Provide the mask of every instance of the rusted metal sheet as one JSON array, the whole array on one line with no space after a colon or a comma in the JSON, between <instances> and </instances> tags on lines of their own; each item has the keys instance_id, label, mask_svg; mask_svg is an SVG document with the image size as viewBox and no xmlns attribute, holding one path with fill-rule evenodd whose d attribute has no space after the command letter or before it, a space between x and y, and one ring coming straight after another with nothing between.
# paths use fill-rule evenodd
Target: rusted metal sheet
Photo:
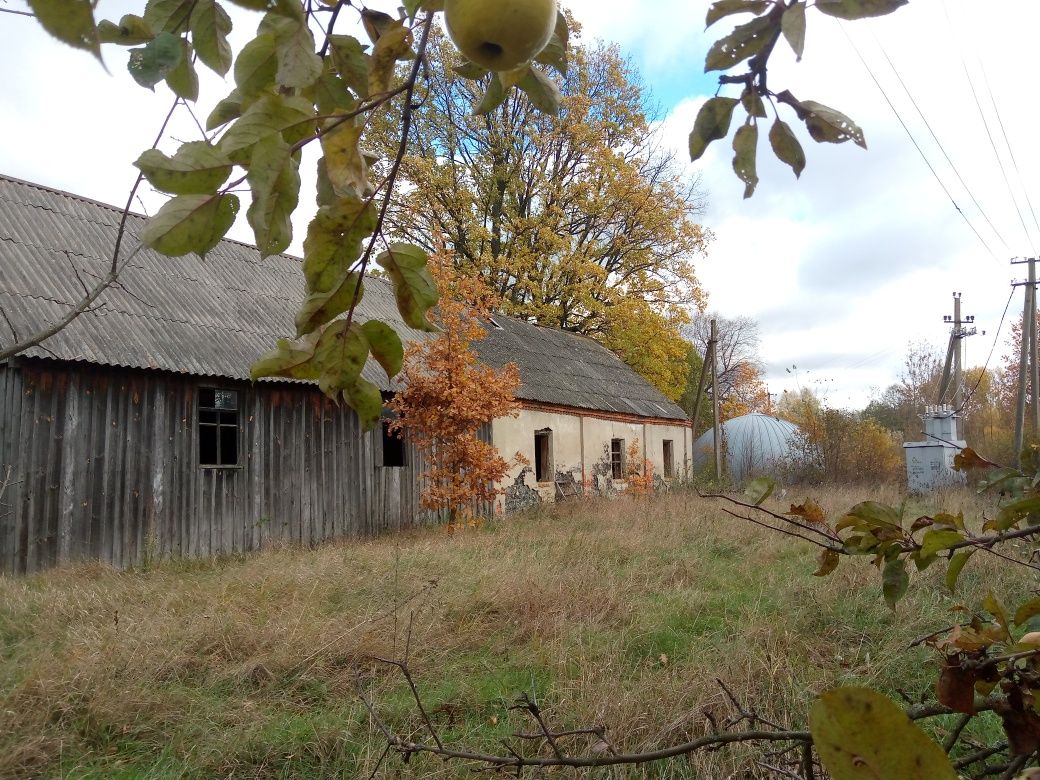
<instances>
[{"instance_id":1,"label":"rusted metal sheet","mask_svg":"<svg viewBox=\"0 0 1040 780\"><path fill-rule=\"evenodd\" d=\"M0 573L34 572L68 561L97 559L119 567L139 566L150 558L211 556L253 550L275 543L310 545L330 539L400 529L434 519L419 506L421 461L409 447L403 468L382 467L382 430L361 432L355 412L343 405L336 405L311 386L209 380L163 372L121 370L24 358L0 369L0 478L11 465L11 482L0 501ZM206 469L198 465L199 429L195 413L199 388L216 386L239 391L239 466Z\"/></svg>"}]
</instances>

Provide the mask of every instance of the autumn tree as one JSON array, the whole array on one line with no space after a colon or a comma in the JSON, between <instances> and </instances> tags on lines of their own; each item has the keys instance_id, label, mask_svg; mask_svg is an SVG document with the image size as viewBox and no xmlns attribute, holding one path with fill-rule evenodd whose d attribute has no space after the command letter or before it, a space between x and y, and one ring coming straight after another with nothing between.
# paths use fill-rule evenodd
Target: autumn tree
<instances>
[{"instance_id":1,"label":"autumn tree","mask_svg":"<svg viewBox=\"0 0 1040 780\"><path fill-rule=\"evenodd\" d=\"M402 161L401 176L409 185L388 211L387 221L395 237L429 247L433 233L443 233L461 270L476 274L501 296L504 313L599 338L672 399L681 395L684 354L677 335L688 307L704 303L692 263L705 251L709 236L696 222L703 203L696 181L682 175L673 153L665 148L655 127L651 96L615 45L572 46L567 75L561 79L562 104L556 118L544 115L533 97L514 91L480 116L472 110L492 84L490 76L475 77L444 38L434 35L429 50L433 70L427 98L413 115L409 151ZM394 144L394 128L389 125L377 139L384 154Z\"/></svg>"},{"instance_id":2,"label":"autumn tree","mask_svg":"<svg viewBox=\"0 0 1040 780\"><path fill-rule=\"evenodd\" d=\"M1013 415L1016 408L1019 389L1019 372L1021 360L1023 325L1023 318L1021 314L1011 325L1011 331L1005 343L1000 364L995 372L993 387L993 392L997 406L1006 412L1005 425L1013 430L1014 422ZM1032 419L1032 378L1029 371L1026 371L1025 378L1026 406L1026 419ZM1040 316L1037 316L1037 331L1040 335Z\"/></svg>"},{"instance_id":3,"label":"autumn tree","mask_svg":"<svg viewBox=\"0 0 1040 780\"><path fill-rule=\"evenodd\" d=\"M680 333L681 324L686 318L680 313L664 314L656 310L644 300L632 297L619 300L610 310L605 328L600 337L603 343L645 379L659 389L671 400L678 400L687 389L690 374L689 357L690 346Z\"/></svg>"},{"instance_id":4,"label":"autumn tree","mask_svg":"<svg viewBox=\"0 0 1040 780\"><path fill-rule=\"evenodd\" d=\"M651 496L655 490L653 465L652 461L646 458L643 453L643 446L637 436L628 445L624 465L625 485L624 494L632 496Z\"/></svg>"},{"instance_id":5,"label":"autumn tree","mask_svg":"<svg viewBox=\"0 0 1040 780\"><path fill-rule=\"evenodd\" d=\"M512 362L497 370L481 363L471 345L487 335L480 323L493 310L494 296L479 280L456 272L450 255L442 251L431 256L430 270L439 285L440 300L433 318L439 330L435 336L408 345L399 379L404 387L387 405L397 415L390 432L409 438L425 462L422 505L433 512L446 513L453 524L469 516L475 503L493 501L498 493L495 485L521 456L509 463L492 443L480 439L479 432L497 418L517 415L519 407L515 394L521 382L518 368Z\"/></svg>"}]
</instances>

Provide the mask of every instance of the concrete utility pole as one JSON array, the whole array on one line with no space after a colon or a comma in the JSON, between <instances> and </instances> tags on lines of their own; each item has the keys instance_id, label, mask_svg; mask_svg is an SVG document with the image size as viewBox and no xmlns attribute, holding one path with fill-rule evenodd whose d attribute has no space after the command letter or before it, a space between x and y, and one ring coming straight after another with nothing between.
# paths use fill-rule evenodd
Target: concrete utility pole
<instances>
[{"instance_id":1,"label":"concrete utility pole","mask_svg":"<svg viewBox=\"0 0 1040 780\"><path fill-rule=\"evenodd\" d=\"M1030 349L1029 354L1031 373L1030 377L1032 412L1032 434L1034 441L1040 433L1040 364L1038 364L1037 333L1037 303L1035 263L1036 258L1030 258L1028 265L1028 282L1027 289L1030 295L1029 318L1028 328Z\"/></svg>"},{"instance_id":2,"label":"concrete utility pole","mask_svg":"<svg viewBox=\"0 0 1040 780\"><path fill-rule=\"evenodd\" d=\"M1024 444L1025 415L1027 378L1031 385L1032 415L1032 434L1035 439L1040 431L1040 405L1037 398L1040 393L1040 383L1037 379L1040 367L1037 360L1036 327L1036 277L1035 268L1036 258L1012 259L1012 265L1028 264L1028 282L1014 282L1013 286L1024 286L1025 290L1021 336L1020 359L1015 423L1014 446L1016 462L1021 467L1021 455Z\"/></svg>"},{"instance_id":3,"label":"concrete utility pole","mask_svg":"<svg viewBox=\"0 0 1040 780\"><path fill-rule=\"evenodd\" d=\"M954 352L953 370L954 374L954 387L953 402L954 408L959 410L963 403L962 353L961 332L961 293L954 293L954 324L953 328Z\"/></svg>"},{"instance_id":4,"label":"concrete utility pole","mask_svg":"<svg viewBox=\"0 0 1040 780\"><path fill-rule=\"evenodd\" d=\"M951 324L951 328L947 353L940 385L937 403L941 405L952 402L954 408L959 412L965 403L963 371L963 339L978 333L975 327L965 327L974 323L974 315L962 316L961 309L961 292L953 292L954 312L952 316L944 314L944 322Z\"/></svg>"},{"instance_id":5,"label":"concrete utility pole","mask_svg":"<svg viewBox=\"0 0 1040 780\"><path fill-rule=\"evenodd\" d=\"M713 407L713 429L715 476L717 482L721 482L722 476L721 453L721 428L719 418L719 401L718 390L717 349L718 337L716 320L712 319L710 325L711 364Z\"/></svg>"}]
</instances>

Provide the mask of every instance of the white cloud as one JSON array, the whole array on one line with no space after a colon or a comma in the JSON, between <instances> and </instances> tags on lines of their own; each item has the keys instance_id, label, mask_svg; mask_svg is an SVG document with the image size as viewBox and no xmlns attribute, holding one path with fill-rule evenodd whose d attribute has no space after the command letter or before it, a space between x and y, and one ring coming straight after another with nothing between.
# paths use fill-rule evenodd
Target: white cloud
<instances>
[{"instance_id":1,"label":"white cloud","mask_svg":"<svg viewBox=\"0 0 1040 780\"><path fill-rule=\"evenodd\" d=\"M1009 292L1009 256L1031 253L1040 234L1027 211L1023 214L1032 237L1027 241L968 86L961 60L962 52L975 79L999 150L1004 156L1003 139L980 78L975 51L982 57L1023 176L1036 175L1040 160L1028 130L1036 112L1030 100L1017 97L1028 93L1030 34L1039 10L1024 3L987 3L988 16L973 12L971 39L962 45L950 29L947 10L958 30L969 17L959 3L919 0L889 18L845 25L956 200L998 257L992 258L959 215L914 148L836 22L818 16L810 26L805 60L797 66L788 52L778 50L769 75L773 89L788 87L801 99L814 99L848 113L865 128L869 152L848 145L817 145L799 128L809 163L799 182L771 155L764 137L759 141L759 189L750 201L741 200L743 186L732 173L729 142L716 142L697 166L710 193L706 222L718 238L698 270L711 296L710 305L725 315L747 315L760 319L771 388L775 392L806 382L783 371L793 363L814 372L837 405L862 406L873 387L885 387L897 376L907 341L921 339L946 344L942 316L951 311L951 291L964 291L964 307L990 335L967 340L968 364L983 363ZM1008 246L1002 245L960 185L887 63L878 42L882 43L935 132ZM665 121L664 131L674 147L683 151L703 95L680 102ZM793 114L781 108L782 118L795 125ZM765 136L771 118L760 128Z\"/></svg>"}]
</instances>

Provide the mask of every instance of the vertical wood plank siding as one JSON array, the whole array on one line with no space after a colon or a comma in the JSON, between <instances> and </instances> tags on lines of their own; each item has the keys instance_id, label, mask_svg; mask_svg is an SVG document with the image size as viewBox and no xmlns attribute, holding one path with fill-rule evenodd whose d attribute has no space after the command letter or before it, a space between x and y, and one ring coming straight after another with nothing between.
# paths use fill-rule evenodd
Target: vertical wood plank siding
<instances>
[{"instance_id":1,"label":"vertical wood plank siding","mask_svg":"<svg viewBox=\"0 0 1040 780\"><path fill-rule=\"evenodd\" d=\"M420 461L409 447L404 468L383 468L381 430L361 432L356 414L346 406L337 406L311 386L261 383L257 385L158 372L121 370L33 360L0 367L0 482L11 465L11 481L0 502L0 573L32 573L68 561L97 559L118 567L138 566L150 557L205 556L242 552L277 543L312 545L334 537L363 535L404 528L430 519L420 506ZM238 390L240 414L239 468L201 468L197 465L198 437L195 409L198 387L223 387Z\"/></svg>"}]
</instances>

